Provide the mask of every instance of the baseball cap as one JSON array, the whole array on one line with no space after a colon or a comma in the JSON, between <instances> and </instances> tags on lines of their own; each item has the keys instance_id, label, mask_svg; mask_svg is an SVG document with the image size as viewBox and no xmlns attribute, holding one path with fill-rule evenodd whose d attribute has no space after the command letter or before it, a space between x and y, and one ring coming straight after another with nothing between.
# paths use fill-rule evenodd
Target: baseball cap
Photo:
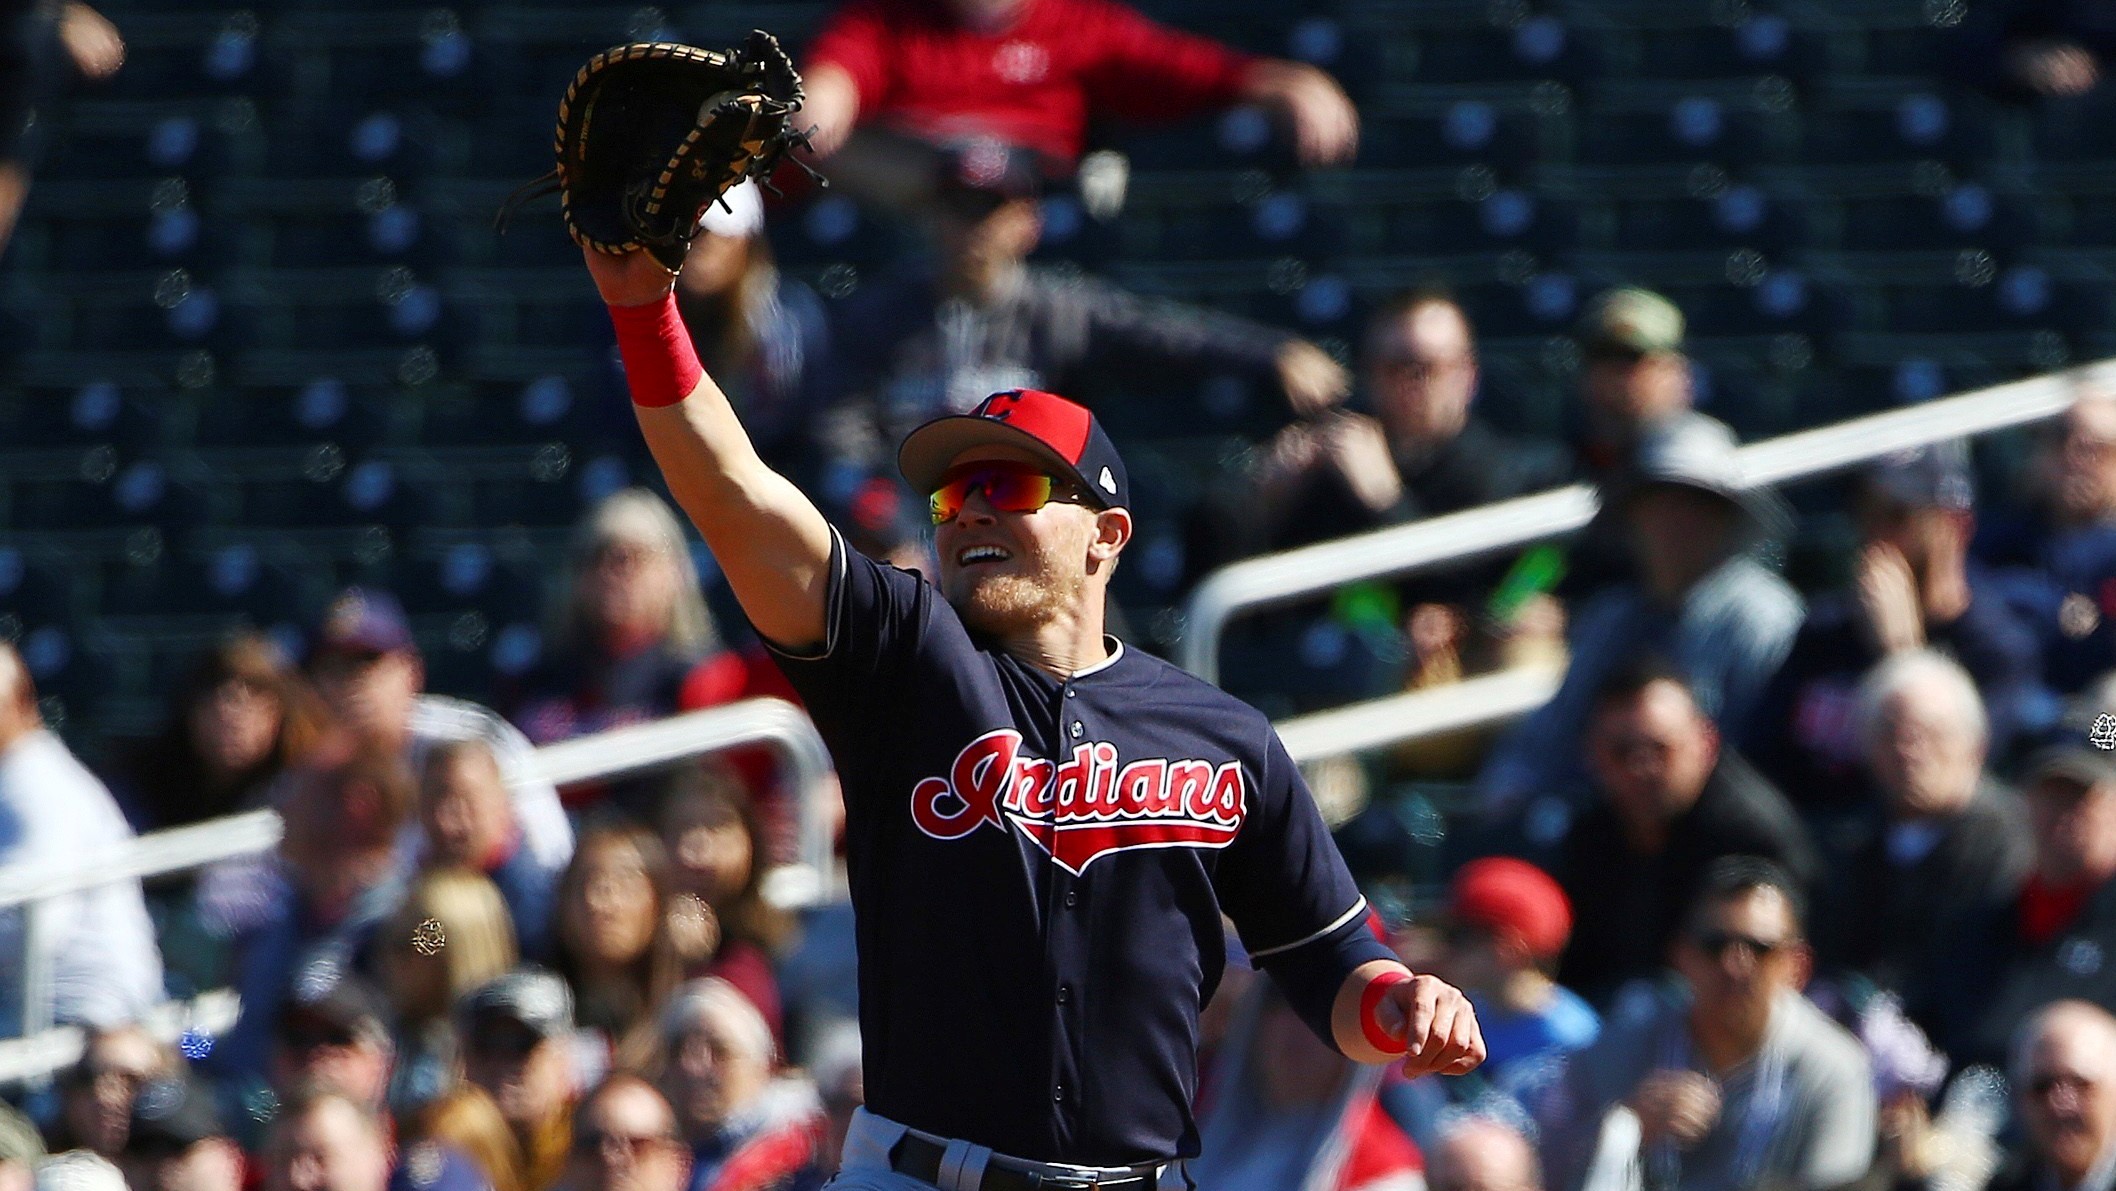
<instances>
[{"instance_id":1,"label":"baseball cap","mask_svg":"<svg viewBox=\"0 0 2116 1191\"><path fill-rule=\"evenodd\" d=\"M979 137L943 144L939 147L937 189L943 194L972 194L1004 199L1040 197L1044 188L1044 167L1035 151L996 138Z\"/></svg>"},{"instance_id":2,"label":"baseball cap","mask_svg":"<svg viewBox=\"0 0 2116 1191\"><path fill-rule=\"evenodd\" d=\"M482 1016L504 1017L527 1027L542 1038L549 1039L569 1034L574 1029L572 996L564 981L554 973L539 967L525 966L499 976L467 994L458 1007L459 1014L466 1022Z\"/></svg>"},{"instance_id":3,"label":"baseball cap","mask_svg":"<svg viewBox=\"0 0 2116 1191\"><path fill-rule=\"evenodd\" d=\"M1514 935L1537 959L1553 958L1564 949L1573 922L1568 898L1555 880L1533 864L1512 857L1488 857L1467 863L1458 871L1450 885L1448 915L1457 923Z\"/></svg>"},{"instance_id":4,"label":"baseball cap","mask_svg":"<svg viewBox=\"0 0 2116 1191\"><path fill-rule=\"evenodd\" d=\"M332 653L381 654L415 649L415 644L402 605L389 593L370 588L356 586L346 588L330 601L319 620L310 645L310 658Z\"/></svg>"},{"instance_id":5,"label":"baseball cap","mask_svg":"<svg viewBox=\"0 0 2116 1191\"><path fill-rule=\"evenodd\" d=\"M1578 336L1589 355L1599 350L1641 355L1681 350L1685 329L1684 315L1670 300L1650 290L1626 287L1605 291L1590 302L1578 325Z\"/></svg>"},{"instance_id":6,"label":"baseball cap","mask_svg":"<svg viewBox=\"0 0 2116 1191\"><path fill-rule=\"evenodd\" d=\"M211 1090L185 1070L147 1083L134 1099L126 1148L134 1152L180 1152L207 1138L227 1136Z\"/></svg>"},{"instance_id":7,"label":"baseball cap","mask_svg":"<svg viewBox=\"0 0 2116 1191\"><path fill-rule=\"evenodd\" d=\"M2031 756L2024 768L2023 788L2031 787L2047 778L2064 778L2089 786L2116 784L2116 752L2081 743L2064 743L2046 747Z\"/></svg>"},{"instance_id":8,"label":"baseball cap","mask_svg":"<svg viewBox=\"0 0 2116 1191\"><path fill-rule=\"evenodd\" d=\"M1966 445L1959 439L1891 453L1877 461L1864 472L1863 481L1873 490L1908 508L1966 511L1974 505L1974 484Z\"/></svg>"},{"instance_id":9,"label":"baseball cap","mask_svg":"<svg viewBox=\"0 0 2116 1191\"><path fill-rule=\"evenodd\" d=\"M1746 487L1734 435L1725 425L1703 414L1683 414L1650 432L1639 445L1632 464L1619 483L1619 499L1626 500L1647 486L1658 485L1681 487L1710 493L1740 508L1747 515L1754 533L1767 537L1781 536L1791 525L1791 515L1783 503L1771 490Z\"/></svg>"},{"instance_id":10,"label":"baseball cap","mask_svg":"<svg viewBox=\"0 0 2116 1191\"><path fill-rule=\"evenodd\" d=\"M53 1156L38 1165L34 1178L35 1191L127 1191L123 1176L112 1163L88 1150L76 1149Z\"/></svg>"},{"instance_id":11,"label":"baseball cap","mask_svg":"<svg viewBox=\"0 0 2116 1191\"><path fill-rule=\"evenodd\" d=\"M930 528L923 502L912 498L898 479L877 473L862 480L830 518L843 529L854 548L868 554L882 555L904 544L919 541Z\"/></svg>"},{"instance_id":12,"label":"baseball cap","mask_svg":"<svg viewBox=\"0 0 2116 1191\"><path fill-rule=\"evenodd\" d=\"M320 965L295 981L292 999L282 1008L275 1026L275 1037L284 1042L309 1041L321 1035L339 1034L354 1040L385 1045L389 1043L388 1010L384 998L374 986L362 978L327 969L331 965Z\"/></svg>"},{"instance_id":13,"label":"baseball cap","mask_svg":"<svg viewBox=\"0 0 2116 1191\"><path fill-rule=\"evenodd\" d=\"M1030 451L1061 475L1070 477L1108 507L1129 507L1129 491L1125 468L1113 444L1089 409L1054 394L1030 388L993 393L967 414L943 416L918 426L905 439L898 453L898 468L915 490L925 494L937 488L951 463L966 449L984 445L1007 445Z\"/></svg>"}]
</instances>

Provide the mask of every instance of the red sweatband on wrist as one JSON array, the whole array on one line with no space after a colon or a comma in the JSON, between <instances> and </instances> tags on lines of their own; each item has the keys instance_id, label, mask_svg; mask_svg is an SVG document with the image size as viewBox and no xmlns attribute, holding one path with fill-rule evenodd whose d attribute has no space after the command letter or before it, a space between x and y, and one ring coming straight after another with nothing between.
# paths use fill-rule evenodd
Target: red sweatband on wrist
<instances>
[{"instance_id":1,"label":"red sweatband on wrist","mask_svg":"<svg viewBox=\"0 0 2116 1191\"><path fill-rule=\"evenodd\" d=\"M1373 978L1363 991L1359 1013L1362 1032L1366 1040L1375 1050L1394 1056L1408 1054L1407 1038L1394 1035L1383 1029L1377 1017L1377 1011L1388 989L1396 985L1408 982L1413 978L1403 969L1388 969Z\"/></svg>"},{"instance_id":2,"label":"red sweatband on wrist","mask_svg":"<svg viewBox=\"0 0 2116 1191\"><path fill-rule=\"evenodd\" d=\"M639 406L664 407L684 401L705 374L671 292L657 302L633 306L608 307L632 400Z\"/></svg>"}]
</instances>

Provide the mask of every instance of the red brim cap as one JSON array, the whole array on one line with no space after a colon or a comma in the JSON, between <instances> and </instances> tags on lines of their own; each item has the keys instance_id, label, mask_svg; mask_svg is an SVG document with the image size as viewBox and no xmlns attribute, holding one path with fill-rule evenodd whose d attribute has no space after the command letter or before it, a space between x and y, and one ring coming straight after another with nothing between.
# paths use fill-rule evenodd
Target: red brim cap
<instances>
[{"instance_id":1,"label":"red brim cap","mask_svg":"<svg viewBox=\"0 0 2116 1191\"><path fill-rule=\"evenodd\" d=\"M991 395L968 414L943 416L913 429L899 448L899 471L918 493L937 489L950 466L963 452L979 446L1000 445L1021 449L1041 459L1059 473L1069 476L1108 507L1129 506L1128 478L1113 444L1087 409L1062 397L1037 390L1015 390Z\"/></svg>"}]
</instances>

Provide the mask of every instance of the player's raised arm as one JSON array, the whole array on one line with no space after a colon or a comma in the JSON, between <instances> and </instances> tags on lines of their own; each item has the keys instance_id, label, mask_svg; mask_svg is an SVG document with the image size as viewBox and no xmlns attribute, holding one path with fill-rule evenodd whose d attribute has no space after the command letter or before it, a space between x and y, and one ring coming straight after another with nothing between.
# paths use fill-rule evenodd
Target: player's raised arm
<instances>
[{"instance_id":1,"label":"player's raised arm","mask_svg":"<svg viewBox=\"0 0 2116 1191\"><path fill-rule=\"evenodd\" d=\"M702 369L673 301L673 275L644 250L616 256L586 249L587 266L611 315L640 427L672 495L699 530L756 630L773 643L795 652L823 643L831 535L824 517L803 492L763 463L721 389Z\"/></svg>"}]
</instances>

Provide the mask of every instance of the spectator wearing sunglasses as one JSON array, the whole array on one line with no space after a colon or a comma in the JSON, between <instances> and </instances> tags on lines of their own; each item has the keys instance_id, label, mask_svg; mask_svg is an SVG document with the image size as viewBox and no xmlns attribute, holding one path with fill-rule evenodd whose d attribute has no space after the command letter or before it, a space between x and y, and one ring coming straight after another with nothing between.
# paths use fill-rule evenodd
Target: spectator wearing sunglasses
<instances>
[{"instance_id":1,"label":"spectator wearing sunglasses","mask_svg":"<svg viewBox=\"0 0 2116 1191\"><path fill-rule=\"evenodd\" d=\"M2086 1001L2066 1000L2050 1004L2024 1024L2015 1042L2011 1065L2018 1119L2026 1136L2023 1148L2008 1159L1988 1185L1988 1191L2043 1191L2048 1188L2085 1189L2107 1186L2116 1167L2116 1020L2107 1009Z\"/></svg>"},{"instance_id":2,"label":"spectator wearing sunglasses","mask_svg":"<svg viewBox=\"0 0 2116 1191\"><path fill-rule=\"evenodd\" d=\"M1669 955L1685 993L1613 1020L1598 1042L1573 1057L1561 1084L1541 1099L1545 1156L1558 1187L1578 1187L1590 1167L1631 1158L1643 1164L1646 1185L1701 1191L1768 1186L1833 1189L1865 1175L1873 1159L1877 1107L1869 1063L1857 1040L1800 995L1812 961L1802 934L1802 891L1781 867L1755 857L1735 856L1716 861L1707 872ZM1620 1107L1636 1118L1636 1141L1618 1145L1622 1129L1604 1129L1605 1117Z\"/></svg>"},{"instance_id":3,"label":"spectator wearing sunglasses","mask_svg":"<svg viewBox=\"0 0 2116 1191\"><path fill-rule=\"evenodd\" d=\"M691 1164L689 1153L677 1135L677 1121L669 1104L649 1081L626 1072L608 1077L583 1098L573 1120L571 1143L560 1186L566 1191L682 1191L688 1184Z\"/></svg>"},{"instance_id":4,"label":"spectator wearing sunglasses","mask_svg":"<svg viewBox=\"0 0 2116 1191\"><path fill-rule=\"evenodd\" d=\"M1607 290L1590 301L1574 331L1582 362L1579 403L1566 408L1578 480L1602 486L1618 486L1634 468L1644 445L1695 415L1695 388L1692 364L1685 352L1686 318L1676 304L1654 291L1629 287ZM1627 547L1623 518L1606 507L1568 547L1568 566L1560 592L1570 601L1637 573Z\"/></svg>"},{"instance_id":5,"label":"spectator wearing sunglasses","mask_svg":"<svg viewBox=\"0 0 2116 1191\"><path fill-rule=\"evenodd\" d=\"M458 1007L465 1079L491 1096L522 1150L524 1191L546 1191L557 1182L567 1161L573 1106L580 1083L576 1068L572 995L563 980L545 969L524 967L495 979L469 995Z\"/></svg>"}]
</instances>

